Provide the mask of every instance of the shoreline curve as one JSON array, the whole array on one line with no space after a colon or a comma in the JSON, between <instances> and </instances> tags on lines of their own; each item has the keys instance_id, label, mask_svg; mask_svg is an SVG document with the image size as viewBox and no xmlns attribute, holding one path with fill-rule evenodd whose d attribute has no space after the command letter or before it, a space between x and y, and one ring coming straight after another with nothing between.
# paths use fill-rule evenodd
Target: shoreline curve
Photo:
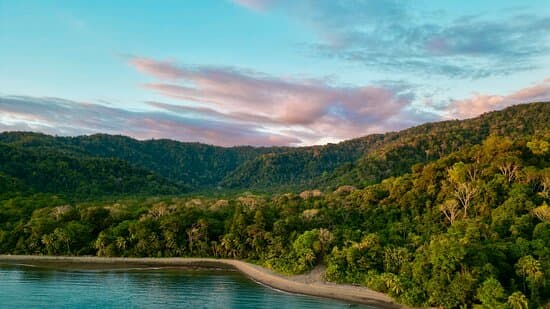
<instances>
[{"instance_id":1,"label":"shoreline curve","mask_svg":"<svg viewBox=\"0 0 550 309\"><path fill-rule=\"evenodd\" d=\"M315 282L309 283L297 281L292 278L277 274L268 269L243 261L231 259L199 258L141 258L119 257L73 256L45 256L23 255L0 255L0 262L24 262L53 263L82 264L93 264L97 265L116 264L134 265L175 267L179 266L204 267L226 266L237 270L254 281L275 289L287 292L312 296L342 300L389 309L406 307L395 302L392 298L385 294L371 290L365 287L321 282Z\"/></svg>"}]
</instances>

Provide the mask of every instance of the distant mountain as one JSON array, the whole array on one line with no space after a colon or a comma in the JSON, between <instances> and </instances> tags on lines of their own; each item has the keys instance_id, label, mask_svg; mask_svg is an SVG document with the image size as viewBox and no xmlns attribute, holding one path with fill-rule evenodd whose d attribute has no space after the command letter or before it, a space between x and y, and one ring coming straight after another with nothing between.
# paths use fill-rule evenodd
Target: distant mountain
<instances>
[{"instance_id":1,"label":"distant mountain","mask_svg":"<svg viewBox=\"0 0 550 309\"><path fill-rule=\"evenodd\" d=\"M10 132L0 133L0 192L19 190L29 190L35 192L55 192L80 195L99 194L169 193L176 194L199 190L230 189L234 190L297 191L307 188L328 188L346 184L360 187L377 182L390 176L396 176L410 171L413 165L434 160L468 146L479 144L489 135L514 136L530 135L539 130L549 129L550 117L550 103L530 103L511 107L501 111L488 113L473 119L448 121L426 124L398 132L371 135L335 144L306 147L220 147L196 143L186 143L167 140L140 141L127 137L101 134L75 137L56 137L30 132Z\"/></svg>"}]
</instances>

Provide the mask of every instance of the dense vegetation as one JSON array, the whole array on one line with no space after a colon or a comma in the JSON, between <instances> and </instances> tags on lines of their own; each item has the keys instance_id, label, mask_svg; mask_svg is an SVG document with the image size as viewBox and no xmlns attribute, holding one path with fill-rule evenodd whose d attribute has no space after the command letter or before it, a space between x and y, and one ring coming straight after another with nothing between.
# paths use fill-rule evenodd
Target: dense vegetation
<instances>
[{"instance_id":1,"label":"dense vegetation","mask_svg":"<svg viewBox=\"0 0 550 309\"><path fill-rule=\"evenodd\" d=\"M26 194L34 192L43 192L58 193L81 198L91 198L106 195L137 194L172 194L185 191L184 187L172 183L145 169L133 166L126 162L115 158L102 158L70 156L58 151L46 150L27 150L0 143L0 196L12 196L16 194Z\"/></svg>"},{"instance_id":2,"label":"dense vegetation","mask_svg":"<svg viewBox=\"0 0 550 309\"><path fill-rule=\"evenodd\" d=\"M52 146L60 138L38 137L53 140L46 145L18 145L20 138L4 139L0 163L0 190L11 193L0 199L0 253L118 256L207 256L245 259L284 273L303 273L318 265L325 265L327 280L360 284L389 294L402 303L419 306L498 308L534 308L550 306L550 150L549 103L519 106L463 122L456 121L425 125L402 132L367 137L369 146L360 150L366 153L347 166L337 168L312 181L332 186L340 184L335 190L308 190L298 193L265 195L243 194L230 198L158 196L133 196L97 201L79 201L62 194L54 194L57 183L50 191L39 188L21 193L14 192L38 182L32 175L52 175L51 180L82 177L91 183L115 171L104 168L97 178L72 160L78 151L87 159L90 150L58 148ZM261 154L243 164L272 158L270 170L291 173L283 158L319 147L281 150L279 154ZM130 177L145 172L116 158L95 158L100 166L127 166L118 177ZM156 195L168 192L181 183L164 180L155 174L146 174L152 177ZM65 158L69 165L62 173L43 167L57 162L58 158ZM10 158L21 158L12 162L36 162L27 166L12 166ZM334 162L349 160L355 155L340 154ZM47 149L52 151L51 160L41 164ZM337 153L337 145L329 145L324 151ZM272 185L288 176L273 175ZM316 164L312 162L309 175L317 175ZM138 182L126 190L141 191ZM296 165L304 159L296 159Z\"/></svg>"},{"instance_id":3,"label":"dense vegetation","mask_svg":"<svg viewBox=\"0 0 550 309\"><path fill-rule=\"evenodd\" d=\"M361 187L378 182L390 176L396 176L409 172L412 165L430 161L472 145L479 144L491 134L513 137L534 134L537 130L550 123L550 103L536 103L511 107L499 112L488 113L476 118L462 121L456 120L426 124L402 131L364 137L335 144L299 148L271 155L262 155L242 165L234 172L228 175L222 182L223 186L252 188L277 187L289 184L286 189L316 187L333 189L342 184L347 184Z\"/></svg>"},{"instance_id":4,"label":"dense vegetation","mask_svg":"<svg viewBox=\"0 0 550 309\"><path fill-rule=\"evenodd\" d=\"M203 191L207 192L233 190L253 190L267 192L297 192L309 188L332 189L344 184L362 187L379 182L388 177L401 175L410 171L412 165L431 161L469 146L479 144L491 134L514 137L534 134L538 128L550 122L550 103L534 103L512 107L502 111L489 113L473 119L461 121L449 121L427 124L398 132L371 135L335 144L299 148L277 147L264 148L242 147L225 148L195 143L184 143L167 140L138 141L124 136L97 135L74 137L54 137L41 134L22 132L0 133L0 144L16 148L21 154L31 151L33 156L59 156L76 161L94 162L100 166L106 159L124 161L127 166L147 171L157 179L176 188L176 193ZM45 187L39 182L34 188L41 192L42 187L56 190L53 184ZM61 187L56 193L76 194ZM17 179L18 176L4 172L5 176ZM0 165L10 165L10 161L0 161ZM150 190L142 188L143 194L151 194ZM104 195L111 195L113 190L106 190ZM41 161L52 161L48 158L36 158ZM83 187L88 184L83 180Z\"/></svg>"},{"instance_id":5,"label":"dense vegetation","mask_svg":"<svg viewBox=\"0 0 550 309\"><path fill-rule=\"evenodd\" d=\"M190 189L199 189L204 187L213 188L228 173L233 170L239 165L263 153L271 153L284 150L286 148L266 148L238 147L226 148L194 143L184 143L168 140L160 140L138 141L129 137L98 134L89 136L69 137L54 137L42 134L27 132L8 132L0 134L0 142L24 151L33 151L38 154L45 153L61 154L76 159L116 159L149 171L173 183L178 184Z\"/></svg>"}]
</instances>

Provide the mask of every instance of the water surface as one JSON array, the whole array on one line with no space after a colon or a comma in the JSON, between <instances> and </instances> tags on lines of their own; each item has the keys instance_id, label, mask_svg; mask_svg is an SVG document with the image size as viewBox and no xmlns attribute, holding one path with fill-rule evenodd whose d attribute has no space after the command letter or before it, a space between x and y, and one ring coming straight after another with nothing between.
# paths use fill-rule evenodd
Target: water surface
<instances>
[{"instance_id":1,"label":"water surface","mask_svg":"<svg viewBox=\"0 0 550 309\"><path fill-rule=\"evenodd\" d=\"M119 269L84 269L78 270L58 267L6 264L0 264L0 307L5 308L212 308L277 308L281 309L298 308L349 308L350 304L346 302L287 293L275 290L256 283L235 271L223 270L157 268ZM355 304L352 308L374 308Z\"/></svg>"}]
</instances>

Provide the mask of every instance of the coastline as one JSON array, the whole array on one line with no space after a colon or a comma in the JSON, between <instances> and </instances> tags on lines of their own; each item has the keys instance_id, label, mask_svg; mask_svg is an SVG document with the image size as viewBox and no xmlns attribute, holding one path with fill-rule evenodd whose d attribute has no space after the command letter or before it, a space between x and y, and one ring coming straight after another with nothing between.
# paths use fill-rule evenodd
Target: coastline
<instances>
[{"instance_id":1,"label":"coastline","mask_svg":"<svg viewBox=\"0 0 550 309\"><path fill-rule=\"evenodd\" d=\"M292 276L285 276L275 273L268 269L239 260L207 258L138 258L116 257L70 256L45 256L23 255L0 255L0 262L12 262L27 263L31 262L46 263L89 264L101 265L114 264L174 267L180 266L201 267L217 267L222 266L236 269L251 279L257 282L272 288L292 293L349 301L389 309L406 307L395 302L392 298L385 294L371 290L365 287L329 283L318 280L304 279L304 275Z\"/></svg>"}]
</instances>

